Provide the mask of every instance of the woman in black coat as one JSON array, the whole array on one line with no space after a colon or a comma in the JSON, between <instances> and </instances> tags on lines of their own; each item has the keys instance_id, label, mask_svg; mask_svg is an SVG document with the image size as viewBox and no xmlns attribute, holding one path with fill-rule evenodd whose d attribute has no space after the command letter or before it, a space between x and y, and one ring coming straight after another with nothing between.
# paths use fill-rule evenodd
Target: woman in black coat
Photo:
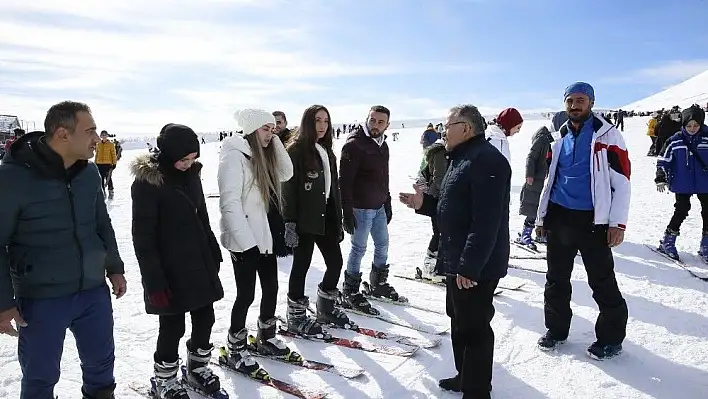
<instances>
[{"instance_id":1,"label":"woman in black coat","mask_svg":"<svg viewBox=\"0 0 708 399\"><path fill-rule=\"evenodd\" d=\"M343 239L341 202L336 157L332 150L333 133L329 112L323 105L314 105L305 110L296 136L287 149L293 163L293 177L285 183L284 194L285 243L295 251L289 282L287 323L289 330L306 335L314 335L323 333L320 324L334 324L344 327L353 325L343 311L335 306L338 291L337 286L343 263L340 243ZM304 294L306 276L310 266L315 244L320 251L327 267L322 280L318 286L317 301L317 322L307 318L306 311L309 298Z\"/></svg>"},{"instance_id":2,"label":"woman in black coat","mask_svg":"<svg viewBox=\"0 0 708 399\"><path fill-rule=\"evenodd\" d=\"M518 243L536 250L535 242L545 242L545 237L532 237L532 233L535 228L535 222L541 194L545 180L548 174L549 162L547 156L550 151L553 140L552 133L545 125L537 130L532 139L532 144L526 159L525 176L525 183L521 191L520 198L520 214L525 216L523 228L516 241Z\"/></svg>"},{"instance_id":3,"label":"woman in black coat","mask_svg":"<svg viewBox=\"0 0 708 399\"><path fill-rule=\"evenodd\" d=\"M212 304L225 296L218 274L222 259L220 248L210 226L200 176L201 164L195 161L199 156L199 144L197 136L190 128L182 125L168 124L162 130L157 140L159 154L139 156L131 165L131 171L135 178L131 191L133 200L132 231L135 252L141 272L147 313L159 315L159 332L154 360L155 377L157 382L157 397L161 399L189 398L179 376L178 344L185 332L185 313L190 312L192 320L191 338L187 341L188 356L187 361L188 381L208 392L220 390L220 380L207 368L213 347L210 343L211 330L215 320Z\"/></svg>"}]
</instances>

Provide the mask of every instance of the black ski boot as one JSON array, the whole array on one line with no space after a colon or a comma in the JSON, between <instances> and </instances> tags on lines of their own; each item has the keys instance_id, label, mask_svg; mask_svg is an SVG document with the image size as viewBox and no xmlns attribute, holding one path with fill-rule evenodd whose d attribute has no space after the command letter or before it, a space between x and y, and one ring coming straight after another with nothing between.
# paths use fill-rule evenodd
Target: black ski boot
<instances>
[{"instance_id":1,"label":"black ski boot","mask_svg":"<svg viewBox=\"0 0 708 399\"><path fill-rule=\"evenodd\" d=\"M189 383L198 388L210 394L220 390L220 379L212 371L208 366L214 348L210 344L208 348L192 348L190 339L187 342L188 355L186 364L187 372L186 377Z\"/></svg>"},{"instance_id":2,"label":"black ski boot","mask_svg":"<svg viewBox=\"0 0 708 399\"><path fill-rule=\"evenodd\" d=\"M226 359L222 359L230 367L238 371L257 379L262 379L268 376L266 371L262 369L258 363L248 351L247 345L248 339L248 332L245 328L236 333L229 331L228 336Z\"/></svg>"},{"instance_id":3,"label":"black ski boot","mask_svg":"<svg viewBox=\"0 0 708 399\"><path fill-rule=\"evenodd\" d=\"M326 335L323 330L321 325L307 314L309 306L309 298L305 296L299 299L294 300L289 297L287 299L287 330L298 335L314 337L322 337Z\"/></svg>"},{"instance_id":4,"label":"black ski boot","mask_svg":"<svg viewBox=\"0 0 708 399\"><path fill-rule=\"evenodd\" d=\"M317 309L317 322L324 324L333 324L340 328L351 329L356 329L358 326L349 319L345 312L335 306L339 293L337 289L330 291L323 291L320 286L318 286Z\"/></svg>"},{"instance_id":5,"label":"black ski boot","mask_svg":"<svg viewBox=\"0 0 708 399\"><path fill-rule=\"evenodd\" d=\"M190 399L181 377L178 377L179 367L179 361L171 362L158 362L156 361L154 365L155 388L154 397L156 399Z\"/></svg>"},{"instance_id":6,"label":"black ski boot","mask_svg":"<svg viewBox=\"0 0 708 399\"><path fill-rule=\"evenodd\" d=\"M303 359L301 355L293 351L281 340L276 337L277 320L276 318L272 318L264 322L259 317L258 322L258 330L255 343L258 353L269 356L281 358L289 362L294 363L302 362Z\"/></svg>"},{"instance_id":7,"label":"black ski boot","mask_svg":"<svg viewBox=\"0 0 708 399\"><path fill-rule=\"evenodd\" d=\"M376 316L380 314L380 313L377 309L373 307L360 291L362 273L350 274L345 270L344 275L343 289L339 301L339 305L347 309L352 309L364 313Z\"/></svg>"},{"instance_id":8,"label":"black ski boot","mask_svg":"<svg viewBox=\"0 0 708 399\"><path fill-rule=\"evenodd\" d=\"M370 281L370 295L376 297L381 297L389 299L393 301L402 302L407 302L406 298L399 295L393 287L388 283L389 265L379 266L372 265L369 277Z\"/></svg>"}]
</instances>

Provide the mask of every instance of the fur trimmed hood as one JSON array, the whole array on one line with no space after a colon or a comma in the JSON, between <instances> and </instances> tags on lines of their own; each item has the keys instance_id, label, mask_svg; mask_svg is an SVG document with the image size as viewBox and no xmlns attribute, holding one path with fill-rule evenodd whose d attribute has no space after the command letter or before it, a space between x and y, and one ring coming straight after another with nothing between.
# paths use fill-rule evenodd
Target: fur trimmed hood
<instances>
[{"instance_id":1,"label":"fur trimmed hood","mask_svg":"<svg viewBox=\"0 0 708 399\"><path fill-rule=\"evenodd\" d=\"M156 155L148 154L137 156L130 164L130 173L135 177L136 181L143 181L148 183L157 187L161 187L164 182L164 174L157 160ZM196 161L189 170L197 174L201 172L202 164Z\"/></svg>"}]
</instances>

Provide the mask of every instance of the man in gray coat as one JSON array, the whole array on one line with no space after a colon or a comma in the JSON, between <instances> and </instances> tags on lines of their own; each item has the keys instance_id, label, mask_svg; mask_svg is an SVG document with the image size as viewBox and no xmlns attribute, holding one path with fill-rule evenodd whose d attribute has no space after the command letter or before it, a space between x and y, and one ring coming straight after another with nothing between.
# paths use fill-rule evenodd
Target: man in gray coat
<instances>
[{"instance_id":1,"label":"man in gray coat","mask_svg":"<svg viewBox=\"0 0 708 399\"><path fill-rule=\"evenodd\" d=\"M106 278L110 280L114 295L119 299L126 291L123 263L119 255L115 236L106 207L99 173L95 164L87 161L92 158L99 139L91 112L87 105L68 101L52 106L45 117L45 132L31 132L13 143L0 168L0 281L0 333L18 336L18 357L22 372L20 399L55 399L53 390L60 377L60 366L66 330L70 329L74 335L83 373L82 399L114 399L114 350L112 305ZM12 327L13 320L18 329Z\"/></svg>"}]
</instances>

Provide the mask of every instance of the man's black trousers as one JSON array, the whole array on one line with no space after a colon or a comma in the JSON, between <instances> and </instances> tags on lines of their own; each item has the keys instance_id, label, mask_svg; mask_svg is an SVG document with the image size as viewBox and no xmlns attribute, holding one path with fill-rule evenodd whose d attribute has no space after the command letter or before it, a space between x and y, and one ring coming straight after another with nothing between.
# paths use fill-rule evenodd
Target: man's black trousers
<instances>
[{"instance_id":1,"label":"man's black trousers","mask_svg":"<svg viewBox=\"0 0 708 399\"><path fill-rule=\"evenodd\" d=\"M469 289L458 289L455 276L447 275L447 286L446 311L451 320L451 337L455 366L460 377L462 392L480 399L486 399L490 398L489 388L491 384L492 376L494 345L494 333L490 324L496 311L493 305L493 295L500 280L482 281L476 286Z\"/></svg>"}]
</instances>

